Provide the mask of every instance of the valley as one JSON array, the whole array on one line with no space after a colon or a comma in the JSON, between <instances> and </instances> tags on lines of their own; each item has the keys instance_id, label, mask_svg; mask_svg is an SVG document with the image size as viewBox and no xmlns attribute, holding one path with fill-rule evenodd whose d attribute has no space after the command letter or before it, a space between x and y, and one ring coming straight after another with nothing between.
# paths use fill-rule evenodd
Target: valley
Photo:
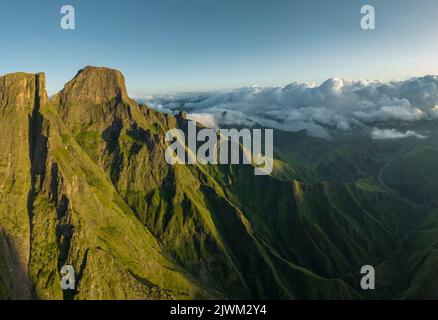
<instances>
[{"instance_id":1,"label":"valley","mask_svg":"<svg viewBox=\"0 0 438 320\"><path fill-rule=\"evenodd\" d=\"M197 163L168 165L165 156L168 145L164 135L172 128L187 132L189 124L185 113L165 114L138 103L128 96L124 77L118 70L86 66L50 100L45 91L44 74L13 74L0 77L0 221L3 243L16 248L15 259L21 260L21 271L27 278L32 299L356 299L438 298L436 283L438 234L436 193L438 182L434 167L438 160L438 127L435 122L414 123L430 131L428 139L377 140L358 134L330 140L308 136L305 132L274 131L273 170L270 175L256 176L251 165ZM4 245L0 247L0 298L10 299L20 288ZM64 292L59 285L61 266L71 264L77 272L77 289L73 292ZM376 291L363 291L360 287L360 270L363 265L376 266Z\"/></svg>"}]
</instances>

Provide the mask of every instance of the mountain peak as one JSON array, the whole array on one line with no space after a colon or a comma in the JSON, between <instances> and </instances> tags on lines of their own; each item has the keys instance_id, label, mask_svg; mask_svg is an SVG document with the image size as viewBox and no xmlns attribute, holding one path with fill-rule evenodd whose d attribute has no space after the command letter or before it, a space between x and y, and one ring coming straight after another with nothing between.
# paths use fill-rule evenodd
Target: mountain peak
<instances>
[{"instance_id":1,"label":"mountain peak","mask_svg":"<svg viewBox=\"0 0 438 320\"><path fill-rule=\"evenodd\" d=\"M119 101L128 101L128 96L125 84L125 80L123 74L117 70L104 67L87 66L79 71L73 79L66 84L63 90L59 93L60 99L62 103L71 103L90 102L99 104L114 100Z\"/></svg>"},{"instance_id":2,"label":"mountain peak","mask_svg":"<svg viewBox=\"0 0 438 320\"><path fill-rule=\"evenodd\" d=\"M31 74L31 73L18 72L5 75L0 77L0 106L3 107L9 107L8 106L21 109L25 109L27 111L32 110L36 106L42 105L48 102L48 97L45 88L46 82L44 73Z\"/></svg>"}]
</instances>

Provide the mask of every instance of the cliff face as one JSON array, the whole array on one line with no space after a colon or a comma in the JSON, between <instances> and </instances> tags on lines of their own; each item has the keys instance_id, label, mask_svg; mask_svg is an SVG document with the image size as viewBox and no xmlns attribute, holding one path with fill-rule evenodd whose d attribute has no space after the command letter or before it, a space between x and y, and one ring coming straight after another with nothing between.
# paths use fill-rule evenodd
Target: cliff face
<instances>
[{"instance_id":1,"label":"cliff face","mask_svg":"<svg viewBox=\"0 0 438 320\"><path fill-rule=\"evenodd\" d=\"M35 114L41 104L46 104L48 100L45 90L45 79L44 74L33 74L17 73L0 77L0 213L0 224L6 237L4 249L10 253L9 266L15 283L12 293L13 297L30 297L30 286L27 278L30 249L29 195L31 188L31 160L33 133Z\"/></svg>"},{"instance_id":2,"label":"cliff face","mask_svg":"<svg viewBox=\"0 0 438 320\"><path fill-rule=\"evenodd\" d=\"M45 104L49 101L45 89L45 77L44 73L33 74L21 73L13 73L15 74L10 74L0 77L0 91L2 94L0 97L0 104L2 112L12 111L14 110L21 112L32 112L36 104Z\"/></svg>"},{"instance_id":3,"label":"cliff face","mask_svg":"<svg viewBox=\"0 0 438 320\"><path fill-rule=\"evenodd\" d=\"M112 69L101 67L94 67L88 66L78 72L74 78L66 84L64 88L59 94L59 102L63 105L72 105L81 103L92 104L100 104L112 101L123 102L129 100L126 89L124 76L119 71Z\"/></svg>"},{"instance_id":4,"label":"cliff face","mask_svg":"<svg viewBox=\"0 0 438 320\"><path fill-rule=\"evenodd\" d=\"M93 299L118 298L187 298L203 294L186 273L162 252L156 240L138 221L130 208L119 195L106 175L81 148L62 121L57 111L47 99L43 75L13 74L0 78L0 130L2 138L0 156L0 224L4 238L1 250L2 283L0 287L4 298L38 298L55 299L72 297ZM77 275L77 293L65 297L60 287L59 269L66 264L74 265ZM100 94L113 94L123 100L123 87Z\"/></svg>"}]
</instances>

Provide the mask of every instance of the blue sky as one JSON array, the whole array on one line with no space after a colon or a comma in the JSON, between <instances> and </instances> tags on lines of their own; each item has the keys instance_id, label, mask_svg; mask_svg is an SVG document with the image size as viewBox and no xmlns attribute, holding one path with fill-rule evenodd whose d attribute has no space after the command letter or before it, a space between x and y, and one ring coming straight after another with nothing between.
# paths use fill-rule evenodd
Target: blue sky
<instances>
[{"instance_id":1,"label":"blue sky","mask_svg":"<svg viewBox=\"0 0 438 320\"><path fill-rule=\"evenodd\" d=\"M0 52L0 74L21 71L33 72L46 71L49 94L56 92L85 65L107 66L121 70L125 75L130 95L136 95L191 91L203 91L257 85L283 85L296 81L322 81L331 77L377 80L401 79L428 74L438 74L438 35L438 1L434 0L317 0L296 1L290 0L158 0L154 1L52 0L18 0L14 1L1 1L0 18L0 34L2 45ZM365 4L373 4L376 10L376 31L364 31L360 29L360 7ZM76 30L66 31L58 27L61 18L60 9L63 4L72 4L76 10Z\"/></svg>"}]
</instances>

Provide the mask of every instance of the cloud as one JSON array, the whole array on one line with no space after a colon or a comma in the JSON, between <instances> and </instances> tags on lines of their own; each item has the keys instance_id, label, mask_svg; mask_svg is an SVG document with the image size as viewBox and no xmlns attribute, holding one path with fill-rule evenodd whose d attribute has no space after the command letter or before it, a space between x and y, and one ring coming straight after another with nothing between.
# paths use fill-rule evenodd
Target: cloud
<instances>
[{"instance_id":1,"label":"cloud","mask_svg":"<svg viewBox=\"0 0 438 320\"><path fill-rule=\"evenodd\" d=\"M336 78L329 79L320 85L305 83L293 83L283 87L262 87L256 86L221 92L200 93L165 96L157 96L147 99L147 103L161 111L175 112L183 110L207 122L216 126L234 125L245 126L251 126L257 123L266 127L270 127L288 131L296 131L305 130L311 135L321 137L330 137L333 133L351 132L357 129L371 133L374 126L394 128L397 123L408 122L413 122L424 119L438 118L438 76L428 76L420 78L415 78L404 81L382 82L370 82L362 80L354 81ZM206 114L210 115L207 120Z\"/></svg>"},{"instance_id":2,"label":"cloud","mask_svg":"<svg viewBox=\"0 0 438 320\"><path fill-rule=\"evenodd\" d=\"M204 113L205 114L196 114L192 113L187 115L187 119L192 120L198 122L204 126L210 128L216 128L218 127L216 123L215 119L213 115Z\"/></svg>"},{"instance_id":3,"label":"cloud","mask_svg":"<svg viewBox=\"0 0 438 320\"><path fill-rule=\"evenodd\" d=\"M371 134L372 138L377 140L386 139L398 139L412 137L423 139L427 137L410 130L409 130L404 133L401 132L395 129L382 129L374 128Z\"/></svg>"}]
</instances>

